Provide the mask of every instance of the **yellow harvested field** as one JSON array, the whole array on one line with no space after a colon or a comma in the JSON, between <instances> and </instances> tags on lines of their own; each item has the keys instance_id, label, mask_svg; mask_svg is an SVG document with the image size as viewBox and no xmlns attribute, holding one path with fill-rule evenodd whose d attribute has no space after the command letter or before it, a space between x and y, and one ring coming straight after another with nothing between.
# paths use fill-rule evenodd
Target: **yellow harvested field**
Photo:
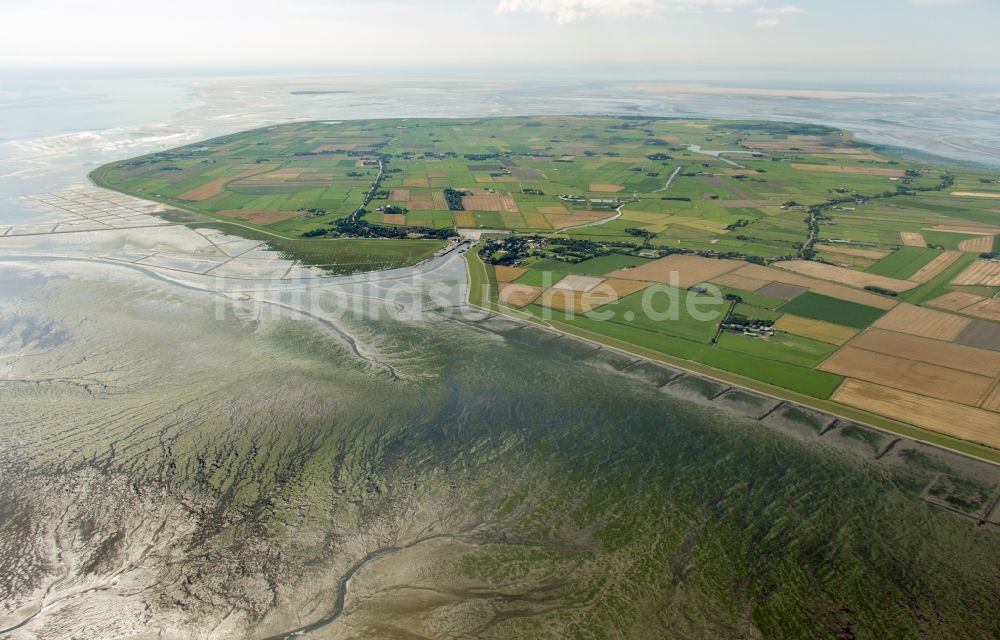
<instances>
[{"instance_id":1,"label":"yellow harvested field","mask_svg":"<svg viewBox=\"0 0 1000 640\"><path fill-rule=\"evenodd\" d=\"M994 239L992 235L984 235L977 238L963 241L959 244L959 249L964 252L985 253L992 252L993 249Z\"/></svg>"},{"instance_id":2,"label":"yellow harvested field","mask_svg":"<svg viewBox=\"0 0 1000 640\"><path fill-rule=\"evenodd\" d=\"M177 196L178 200L195 201L204 201L221 194L225 186L232 178L220 178L211 181L203 185L185 192Z\"/></svg>"},{"instance_id":3,"label":"yellow harvested field","mask_svg":"<svg viewBox=\"0 0 1000 640\"><path fill-rule=\"evenodd\" d=\"M992 298L985 299L961 310L961 313L997 322L1000 322L1000 299Z\"/></svg>"},{"instance_id":4,"label":"yellow harvested field","mask_svg":"<svg viewBox=\"0 0 1000 640\"><path fill-rule=\"evenodd\" d=\"M951 292L935 298L926 303L930 306L953 311L960 311L965 308L988 299L985 297L962 292Z\"/></svg>"},{"instance_id":5,"label":"yellow harvested field","mask_svg":"<svg viewBox=\"0 0 1000 640\"><path fill-rule=\"evenodd\" d=\"M444 211L448 211L449 209L446 197L442 191L433 191L432 194L432 200L435 210Z\"/></svg>"},{"instance_id":6,"label":"yellow harvested field","mask_svg":"<svg viewBox=\"0 0 1000 640\"><path fill-rule=\"evenodd\" d=\"M825 252L827 251L818 250L816 255L821 261L845 268L860 270L865 270L877 261L869 258Z\"/></svg>"},{"instance_id":7,"label":"yellow harvested field","mask_svg":"<svg viewBox=\"0 0 1000 640\"><path fill-rule=\"evenodd\" d=\"M471 212L460 211L458 212L454 212L455 223L458 228L474 228L478 226L478 224Z\"/></svg>"},{"instance_id":8,"label":"yellow harvested field","mask_svg":"<svg viewBox=\"0 0 1000 640\"><path fill-rule=\"evenodd\" d=\"M850 406L869 411L944 434L994 447L1000 447L1000 413L993 412L928 397L858 380L847 379L831 398L835 401Z\"/></svg>"},{"instance_id":9,"label":"yellow harvested field","mask_svg":"<svg viewBox=\"0 0 1000 640\"><path fill-rule=\"evenodd\" d=\"M1000 383L998 383L991 394L988 397L981 406L984 409L996 412L1000 412Z\"/></svg>"},{"instance_id":10,"label":"yellow harvested field","mask_svg":"<svg viewBox=\"0 0 1000 640\"><path fill-rule=\"evenodd\" d=\"M886 162L885 158L876 154L868 152L863 152L846 149L835 149L828 153L816 153L810 154L816 157L831 160L842 160L846 159L861 160L866 160L874 162Z\"/></svg>"},{"instance_id":11,"label":"yellow harvested field","mask_svg":"<svg viewBox=\"0 0 1000 640\"><path fill-rule=\"evenodd\" d=\"M539 303L543 306L564 311L568 311L577 314L584 314L617 300L618 297L608 290L599 289L594 291L586 292L571 291L552 288L544 291L539 299Z\"/></svg>"},{"instance_id":12,"label":"yellow harvested field","mask_svg":"<svg viewBox=\"0 0 1000 640\"><path fill-rule=\"evenodd\" d=\"M944 400L948 400L970 406L979 406L986 398L996 382L993 378L867 350L848 345L837 352L817 367L819 370Z\"/></svg>"},{"instance_id":13,"label":"yellow harvested field","mask_svg":"<svg viewBox=\"0 0 1000 640\"><path fill-rule=\"evenodd\" d=\"M621 192L624 188L622 185L612 184L593 183L589 185L589 189L591 192L610 193L616 193Z\"/></svg>"},{"instance_id":14,"label":"yellow harvested field","mask_svg":"<svg viewBox=\"0 0 1000 640\"><path fill-rule=\"evenodd\" d=\"M500 303L516 307L524 307L536 300L542 293L542 288L519 284L506 283L501 285L500 289L499 298Z\"/></svg>"},{"instance_id":15,"label":"yellow harvested field","mask_svg":"<svg viewBox=\"0 0 1000 640\"><path fill-rule=\"evenodd\" d=\"M643 290L653 284L649 282L614 279L607 279L599 288L609 291L613 291L617 296L621 298Z\"/></svg>"},{"instance_id":16,"label":"yellow harvested field","mask_svg":"<svg viewBox=\"0 0 1000 640\"><path fill-rule=\"evenodd\" d=\"M431 197L426 195L423 195L419 197L412 197L407 204L407 208L414 211L420 211L433 210L435 209L433 201Z\"/></svg>"},{"instance_id":17,"label":"yellow harvested field","mask_svg":"<svg viewBox=\"0 0 1000 640\"><path fill-rule=\"evenodd\" d=\"M609 217L609 214L604 212L576 212L559 215L551 214L544 215L551 226L555 229L561 229L574 226L598 221Z\"/></svg>"},{"instance_id":18,"label":"yellow harvested field","mask_svg":"<svg viewBox=\"0 0 1000 640\"><path fill-rule=\"evenodd\" d=\"M462 197L462 203L466 211L480 211L487 212L491 211L500 212L519 212L517 205L510 193L506 192L495 192L485 189L469 189L465 192L469 194Z\"/></svg>"},{"instance_id":19,"label":"yellow harvested field","mask_svg":"<svg viewBox=\"0 0 1000 640\"><path fill-rule=\"evenodd\" d=\"M923 247L927 247L927 242L922 234L915 232L900 232L901 240L904 246Z\"/></svg>"},{"instance_id":20,"label":"yellow harvested field","mask_svg":"<svg viewBox=\"0 0 1000 640\"><path fill-rule=\"evenodd\" d=\"M1000 233L1000 226L986 224L975 222L965 222L962 224L936 224L933 228L933 230L957 233L984 235L995 235Z\"/></svg>"},{"instance_id":21,"label":"yellow harvested field","mask_svg":"<svg viewBox=\"0 0 1000 640\"><path fill-rule=\"evenodd\" d=\"M869 329L858 336L850 345L852 347L946 367L994 378L1000 377L1000 352L993 351L916 336L877 329Z\"/></svg>"},{"instance_id":22,"label":"yellow harvested field","mask_svg":"<svg viewBox=\"0 0 1000 640\"><path fill-rule=\"evenodd\" d=\"M326 173L320 173L314 168L291 168L285 167L272 170L265 169L257 171L248 170L249 176L233 179L232 183L238 183L242 186L278 185L298 181L328 180L332 178L332 174Z\"/></svg>"},{"instance_id":23,"label":"yellow harvested field","mask_svg":"<svg viewBox=\"0 0 1000 640\"><path fill-rule=\"evenodd\" d=\"M996 286L1000 286L1000 262L993 262L981 260L971 265L956 278L952 282L953 285L965 286L973 285Z\"/></svg>"},{"instance_id":24,"label":"yellow harvested field","mask_svg":"<svg viewBox=\"0 0 1000 640\"><path fill-rule=\"evenodd\" d=\"M683 289L712 280L745 264L741 261L713 259L690 255L675 254L634 268L619 270L608 274L609 277L630 280L640 280L663 283Z\"/></svg>"},{"instance_id":25,"label":"yellow harvested field","mask_svg":"<svg viewBox=\"0 0 1000 640\"><path fill-rule=\"evenodd\" d=\"M954 196L965 197L985 198L994 199L1000 199L1000 193L982 192L953 192L950 194Z\"/></svg>"},{"instance_id":26,"label":"yellow harvested field","mask_svg":"<svg viewBox=\"0 0 1000 640\"><path fill-rule=\"evenodd\" d=\"M580 275L570 274L561 279L553 288L562 290L582 292L588 292L593 290L604 282L603 278Z\"/></svg>"},{"instance_id":27,"label":"yellow harvested field","mask_svg":"<svg viewBox=\"0 0 1000 640\"><path fill-rule=\"evenodd\" d=\"M912 275L909 280L918 283L924 283L928 282L949 267L962 256L962 252L958 251L945 251Z\"/></svg>"},{"instance_id":28,"label":"yellow harvested field","mask_svg":"<svg viewBox=\"0 0 1000 640\"><path fill-rule=\"evenodd\" d=\"M873 326L877 328L946 341L953 341L970 322L968 319L952 314L916 306L906 303L901 303L875 322Z\"/></svg>"},{"instance_id":29,"label":"yellow harvested field","mask_svg":"<svg viewBox=\"0 0 1000 640\"><path fill-rule=\"evenodd\" d=\"M517 178L513 176L475 176L475 181L478 183L511 183L518 182Z\"/></svg>"},{"instance_id":30,"label":"yellow harvested field","mask_svg":"<svg viewBox=\"0 0 1000 640\"><path fill-rule=\"evenodd\" d=\"M661 213L649 212L631 211L627 209L623 209L622 214L622 219L625 220L643 222L658 222L667 220L671 217Z\"/></svg>"},{"instance_id":31,"label":"yellow harvested field","mask_svg":"<svg viewBox=\"0 0 1000 640\"><path fill-rule=\"evenodd\" d=\"M863 288L867 286L875 286L897 292L903 292L915 287L916 283L858 271L812 261L800 260L791 260L774 263L776 267L818 279L841 283L859 288Z\"/></svg>"},{"instance_id":32,"label":"yellow harvested field","mask_svg":"<svg viewBox=\"0 0 1000 640\"><path fill-rule=\"evenodd\" d=\"M495 268L495 273L497 282L502 283L507 283L512 282L528 271L527 269L516 267L498 265Z\"/></svg>"},{"instance_id":33,"label":"yellow harvested field","mask_svg":"<svg viewBox=\"0 0 1000 640\"><path fill-rule=\"evenodd\" d=\"M875 167L865 167L838 165L828 165L814 164L792 163L791 167L797 170L817 172L846 174L863 175L869 175L891 177L904 177L906 172L902 169L895 169Z\"/></svg>"},{"instance_id":34,"label":"yellow harvested field","mask_svg":"<svg viewBox=\"0 0 1000 640\"><path fill-rule=\"evenodd\" d=\"M410 189L390 189L389 199L393 201L409 202L410 198Z\"/></svg>"},{"instance_id":35,"label":"yellow harvested field","mask_svg":"<svg viewBox=\"0 0 1000 640\"><path fill-rule=\"evenodd\" d=\"M551 229L551 226L543 214L535 213L525 213L523 216L526 226L533 229Z\"/></svg>"},{"instance_id":36,"label":"yellow harvested field","mask_svg":"<svg viewBox=\"0 0 1000 640\"><path fill-rule=\"evenodd\" d=\"M780 269L755 265L747 265L733 272L736 276L745 276L761 280L778 282L806 287L815 293L822 295L886 310L893 308L898 302L894 299L868 292L859 290L822 280L813 279Z\"/></svg>"},{"instance_id":37,"label":"yellow harvested field","mask_svg":"<svg viewBox=\"0 0 1000 640\"><path fill-rule=\"evenodd\" d=\"M877 249L865 249L842 245L824 244L817 244L816 249L821 251L857 257L869 258L875 260L886 257L891 252Z\"/></svg>"},{"instance_id":38,"label":"yellow harvested field","mask_svg":"<svg viewBox=\"0 0 1000 640\"><path fill-rule=\"evenodd\" d=\"M726 287L747 291L754 292L771 283L771 281L754 278L740 275L731 272L711 279L713 283Z\"/></svg>"},{"instance_id":39,"label":"yellow harvested field","mask_svg":"<svg viewBox=\"0 0 1000 640\"><path fill-rule=\"evenodd\" d=\"M857 334L857 330L851 328L822 321L801 317L786 313L776 321L775 328L779 331L812 339L839 346L847 342Z\"/></svg>"}]
</instances>

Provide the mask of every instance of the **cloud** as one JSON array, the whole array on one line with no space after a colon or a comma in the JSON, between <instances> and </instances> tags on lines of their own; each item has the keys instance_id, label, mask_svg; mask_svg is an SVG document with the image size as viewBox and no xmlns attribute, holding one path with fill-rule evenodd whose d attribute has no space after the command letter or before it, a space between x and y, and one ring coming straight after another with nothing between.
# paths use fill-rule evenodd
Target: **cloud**
<instances>
[{"instance_id":1,"label":"cloud","mask_svg":"<svg viewBox=\"0 0 1000 640\"><path fill-rule=\"evenodd\" d=\"M763 16L754 23L756 27L765 29L777 27L781 21L781 17L803 13L804 12L801 8L794 5L785 5L772 7L767 5L763 5L754 7L754 13Z\"/></svg>"},{"instance_id":2,"label":"cloud","mask_svg":"<svg viewBox=\"0 0 1000 640\"><path fill-rule=\"evenodd\" d=\"M975 2L978 0L911 0L911 3L919 5L943 5L966 4L970 4Z\"/></svg>"},{"instance_id":3,"label":"cloud","mask_svg":"<svg viewBox=\"0 0 1000 640\"><path fill-rule=\"evenodd\" d=\"M803 13L802 9L793 5L785 5L778 7L769 7L767 5L755 7L754 12L759 14L772 15L786 15Z\"/></svg>"},{"instance_id":4,"label":"cloud","mask_svg":"<svg viewBox=\"0 0 1000 640\"><path fill-rule=\"evenodd\" d=\"M754 0L500 0L496 10L500 13L533 12L540 13L562 24L593 16L625 17L636 16L649 16L664 10L684 11L700 8L712 8L722 10L731 10L735 7L751 5Z\"/></svg>"}]
</instances>

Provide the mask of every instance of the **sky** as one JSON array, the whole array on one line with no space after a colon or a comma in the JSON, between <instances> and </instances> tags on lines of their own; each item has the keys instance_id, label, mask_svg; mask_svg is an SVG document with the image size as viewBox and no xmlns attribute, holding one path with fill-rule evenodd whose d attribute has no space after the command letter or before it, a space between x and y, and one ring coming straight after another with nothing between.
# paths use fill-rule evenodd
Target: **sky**
<instances>
[{"instance_id":1,"label":"sky","mask_svg":"<svg viewBox=\"0 0 1000 640\"><path fill-rule=\"evenodd\" d=\"M1000 0L523 0L181 0L103 0L97 3L60 0L0 0L0 67L21 72L44 68L321 68L330 70L482 67L565 68L584 76L588 70L701 67L725 68L838 69L863 73L877 69L904 69L916 72L983 73L1000 69L996 29L1000 22Z\"/></svg>"}]
</instances>

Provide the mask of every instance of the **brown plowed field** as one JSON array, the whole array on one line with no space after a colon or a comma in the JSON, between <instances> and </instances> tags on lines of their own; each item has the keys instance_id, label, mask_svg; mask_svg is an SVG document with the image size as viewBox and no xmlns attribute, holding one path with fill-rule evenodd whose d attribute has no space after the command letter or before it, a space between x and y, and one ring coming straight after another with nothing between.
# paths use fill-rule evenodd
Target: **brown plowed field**
<instances>
[{"instance_id":1,"label":"brown plowed field","mask_svg":"<svg viewBox=\"0 0 1000 640\"><path fill-rule=\"evenodd\" d=\"M741 267L744 263L733 260L721 260L689 255L673 255L630 269L623 269L608 274L609 277L630 280L639 280L669 284L683 289L712 280Z\"/></svg>"},{"instance_id":2,"label":"brown plowed field","mask_svg":"<svg viewBox=\"0 0 1000 640\"><path fill-rule=\"evenodd\" d=\"M1000 378L1000 353L987 350L932 339L876 329L869 329L852 341L850 346L911 360L924 362L993 378Z\"/></svg>"},{"instance_id":3,"label":"brown plowed field","mask_svg":"<svg viewBox=\"0 0 1000 640\"><path fill-rule=\"evenodd\" d=\"M944 400L949 400L971 406L978 406L986 397L997 381L993 378L858 348L852 344L840 350L821 364L817 369L832 373Z\"/></svg>"}]
</instances>

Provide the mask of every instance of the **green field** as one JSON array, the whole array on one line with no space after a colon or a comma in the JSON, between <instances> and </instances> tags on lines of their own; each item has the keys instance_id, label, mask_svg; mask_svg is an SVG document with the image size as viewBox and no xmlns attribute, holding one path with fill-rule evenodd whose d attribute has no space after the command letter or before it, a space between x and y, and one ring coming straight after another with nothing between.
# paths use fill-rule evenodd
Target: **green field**
<instances>
[{"instance_id":1,"label":"green field","mask_svg":"<svg viewBox=\"0 0 1000 640\"><path fill-rule=\"evenodd\" d=\"M880 260L864 271L870 273L900 279L907 279L942 253L938 250L925 248L904 246L898 249L887 257Z\"/></svg>"},{"instance_id":2,"label":"green field","mask_svg":"<svg viewBox=\"0 0 1000 640\"><path fill-rule=\"evenodd\" d=\"M858 329L866 328L881 317L885 312L879 309L808 292L781 306L783 312Z\"/></svg>"}]
</instances>

